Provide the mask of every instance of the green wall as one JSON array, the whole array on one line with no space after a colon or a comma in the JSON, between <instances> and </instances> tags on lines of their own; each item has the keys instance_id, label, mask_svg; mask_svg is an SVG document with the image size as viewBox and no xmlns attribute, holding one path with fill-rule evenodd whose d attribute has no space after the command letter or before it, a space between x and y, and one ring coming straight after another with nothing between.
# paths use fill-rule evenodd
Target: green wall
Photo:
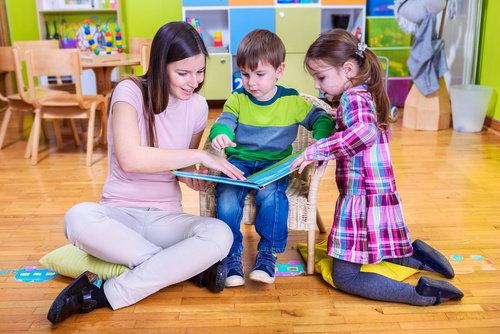
<instances>
[{"instance_id":1,"label":"green wall","mask_svg":"<svg viewBox=\"0 0 500 334\"><path fill-rule=\"evenodd\" d=\"M158 29L166 23L168 22L182 20L182 0L121 0L121 13L124 27L126 27L127 36L132 37L153 38Z\"/></svg>"},{"instance_id":2,"label":"green wall","mask_svg":"<svg viewBox=\"0 0 500 334\"><path fill-rule=\"evenodd\" d=\"M500 121L500 105L499 101L500 85L500 69L498 63L498 58L500 54L500 35L498 32L498 20L500 12L500 1L496 0L483 0L482 34L479 51L479 55L478 76L477 83L481 85L489 86L494 88L493 96L489 108L487 115L488 115Z\"/></svg>"},{"instance_id":3,"label":"green wall","mask_svg":"<svg viewBox=\"0 0 500 334\"><path fill-rule=\"evenodd\" d=\"M36 0L6 0L11 38L11 41L17 41L38 40L39 37L36 8Z\"/></svg>"}]
</instances>

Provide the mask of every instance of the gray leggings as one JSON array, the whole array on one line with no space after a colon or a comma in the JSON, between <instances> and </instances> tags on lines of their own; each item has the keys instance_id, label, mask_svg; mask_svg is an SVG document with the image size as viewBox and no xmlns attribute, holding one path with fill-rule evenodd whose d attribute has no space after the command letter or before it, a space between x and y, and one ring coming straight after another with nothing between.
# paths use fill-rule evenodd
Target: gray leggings
<instances>
[{"instance_id":1,"label":"gray leggings","mask_svg":"<svg viewBox=\"0 0 500 334\"><path fill-rule=\"evenodd\" d=\"M165 287L188 279L203 271L226 256L232 244L232 232L226 224L218 219L196 216L176 211L166 211L144 208L125 208L111 207L93 203L81 203L71 208L64 217L64 228L67 239L78 248L96 257L109 262L125 265L132 269L105 281L104 292L111 306L115 310L132 304Z\"/></svg>"},{"instance_id":2,"label":"gray leggings","mask_svg":"<svg viewBox=\"0 0 500 334\"><path fill-rule=\"evenodd\" d=\"M416 292L415 287L409 284L394 280L379 274L360 271L362 265L333 258L332 275L333 282L337 288L345 292L356 295L375 300L405 303L410 305L425 306L432 305L436 299L435 297L425 297L420 295ZM421 263L417 260L411 257L406 258L392 259L386 261L412 268L419 268Z\"/></svg>"}]
</instances>

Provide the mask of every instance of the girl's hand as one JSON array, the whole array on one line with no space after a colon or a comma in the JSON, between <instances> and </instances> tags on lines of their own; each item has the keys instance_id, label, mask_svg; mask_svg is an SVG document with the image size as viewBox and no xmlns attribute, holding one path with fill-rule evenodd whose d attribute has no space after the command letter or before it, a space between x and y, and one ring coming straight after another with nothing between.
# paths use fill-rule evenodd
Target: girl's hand
<instances>
[{"instance_id":1,"label":"girl's hand","mask_svg":"<svg viewBox=\"0 0 500 334\"><path fill-rule=\"evenodd\" d=\"M205 189L211 182L209 181L191 178L185 177L181 177L177 176L177 179L181 182L185 183L187 187L188 187L196 191L199 191ZM207 175L208 173L208 169L203 169L205 170L195 170L191 172L195 172L194 173Z\"/></svg>"},{"instance_id":2,"label":"girl's hand","mask_svg":"<svg viewBox=\"0 0 500 334\"><path fill-rule=\"evenodd\" d=\"M228 146L235 147L236 145L235 143L231 141L227 135L223 134L222 134L215 137L211 144L214 149L217 150L221 150L227 147Z\"/></svg>"},{"instance_id":3,"label":"girl's hand","mask_svg":"<svg viewBox=\"0 0 500 334\"><path fill-rule=\"evenodd\" d=\"M290 167L290 170L294 170L296 167L300 166L298 171L300 175L306 166L307 166L314 162L315 161L310 161L306 160L305 153L304 151L303 153L298 156L294 161Z\"/></svg>"},{"instance_id":4,"label":"girl's hand","mask_svg":"<svg viewBox=\"0 0 500 334\"><path fill-rule=\"evenodd\" d=\"M202 164L207 167L220 171L232 179L242 180L243 181L247 179L244 176L244 172L243 172L237 168L225 159L209 153L205 151L201 151L203 155L202 160Z\"/></svg>"}]
</instances>

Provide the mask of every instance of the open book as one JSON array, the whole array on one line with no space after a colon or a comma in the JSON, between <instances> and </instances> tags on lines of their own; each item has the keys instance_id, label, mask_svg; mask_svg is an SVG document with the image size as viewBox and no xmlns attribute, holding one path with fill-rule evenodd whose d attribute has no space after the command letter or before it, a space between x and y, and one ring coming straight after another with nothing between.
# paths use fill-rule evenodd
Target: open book
<instances>
[{"instance_id":1,"label":"open book","mask_svg":"<svg viewBox=\"0 0 500 334\"><path fill-rule=\"evenodd\" d=\"M230 184L238 186L243 186L258 189L264 189L265 186L289 174L300 167L298 167L293 170L289 170L294 160L306 149L304 149L283 159L263 170L247 177L247 181L242 181L234 179L231 179L225 176L219 176L207 175L190 172L179 171L175 170L171 171L176 176L186 177L210 181Z\"/></svg>"}]
</instances>

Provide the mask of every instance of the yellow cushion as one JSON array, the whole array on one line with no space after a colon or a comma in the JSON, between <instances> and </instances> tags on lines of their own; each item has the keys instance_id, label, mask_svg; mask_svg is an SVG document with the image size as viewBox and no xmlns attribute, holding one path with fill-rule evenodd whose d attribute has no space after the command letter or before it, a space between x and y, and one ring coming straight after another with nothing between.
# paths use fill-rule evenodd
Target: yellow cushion
<instances>
[{"instance_id":1,"label":"yellow cushion","mask_svg":"<svg viewBox=\"0 0 500 334\"><path fill-rule=\"evenodd\" d=\"M395 280L401 281L418 272L419 270L402 266L383 261L374 265L362 265L361 270L363 272L367 272L376 273ZM333 259L327 255L327 240L315 245L315 271L323 276L323 279L335 288L331 275ZM298 248L303 258L307 261L307 244L297 244Z\"/></svg>"},{"instance_id":2,"label":"yellow cushion","mask_svg":"<svg viewBox=\"0 0 500 334\"><path fill-rule=\"evenodd\" d=\"M84 272L88 270L98 275L100 279L106 280L114 276L117 276L130 268L123 265L107 262L99 259L89 254L70 244L68 244L49 253L39 260L40 264L46 268L54 271L61 275L73 278L76 278Z\"/></svg>"}]
</instances>

